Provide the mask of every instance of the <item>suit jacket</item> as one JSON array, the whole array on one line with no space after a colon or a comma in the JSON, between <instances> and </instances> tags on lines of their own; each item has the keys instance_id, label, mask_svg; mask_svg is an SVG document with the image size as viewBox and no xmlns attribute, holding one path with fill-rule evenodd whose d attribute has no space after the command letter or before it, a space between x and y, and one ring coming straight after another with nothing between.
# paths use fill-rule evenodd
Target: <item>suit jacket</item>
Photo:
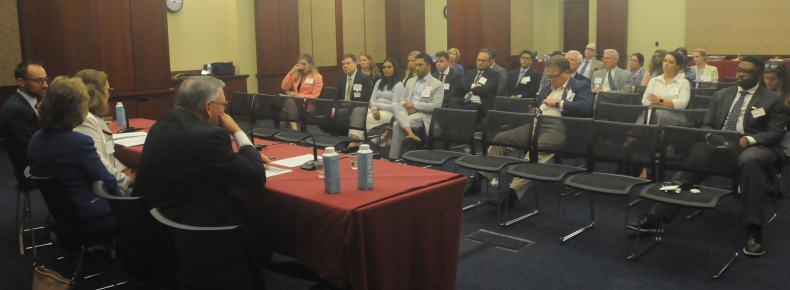
<instances>
[{"instance_id":1,"label":"suit jacket","mask_svg":"<svg viewBox=\"0 0 790 290\"><path fill-rule=\"evenodd\" d=\"M499 81L497 87L497 96L502 96L506 95L507 90L506 85L506 80L507 78L505 69L499 66L498 64L494 63L491 69L496 72L499 76Z\"/></svg>"},{"instance_id":2,"label":"suit jacket","mask_svg":"<svg viewBox=\"0 0 790 290\"><path fill-rule=\"evenodd\" d=\"M590 65L590 72L589 76L593 76L593 74L597 71L605 68L603 62L594 58L593 59ZM587 60L585 58L579 68L580 71L583 66L584 66L584 63L583 62Z\"/></svg>"},{"instance_id":3,"label":"suit jacket","mask_svg":"<svg viewBox=\"0 0 790 290\"><path fill-rule=\"evenodd\" d=\"M628 93L632 92L633 79L631 73L618 67L614 70L613 79L617 89L615 92ZM604 82L608 82L608 69L604 68L596 71L592 79L594 83L591 85L597 88L602 88ZM597 84L598 77L603 82Z\"/></svg>"},{"instance_id":4,"label":"suit jacket","mask_svg":"<svg viewBox=\"0 0 790 290\"><path fill-rule=\"evenodd\" d=\"M116 178L121 189L125 191L129 189L131 180L128 176L121 172L128 167L115 158L114 151L114 141L110 130L101 118L91 113L88 113L83 123L73 129L73 131L89 136L93 142L101 161L110 174Z\"/></svg>"},{"instance_id":5,"label":"suit jacket","mask_svg":"<svg viewBox=\"0 0 790 290\"><path fill-rule=\"evenodd\" d=\"M592 116L594 95L591 90L589 83L585 81L581 81L571 78L570 78L566 85L565 91L563 95L566 96L571 92L574 94L573 101L564 101L562 105L562 116L576 117L591 118ZM536 99L536 104L542 104L552 91L550 82L548 85L544 86Z\"/></svg>"},{"instance_id":6,"label":"suit jacket","mask_svg":"<svg viewBox=\"0 0 790 290\"><path fill-rule=\"evenodd\" d=\"M530 67L523 76L531 78L526 84L522 84L519 78L521 68L515 69L508 72L506 84L506 91L505 96L521 95L522 98L535 98L540 87L542 75Z\"/></svg>"},{"instance_id":7,"label":"suit jacket","mask_svg":"<svg viewBox=\"0 0 790 290\"><path fill-rule=\"evenodd\" d=\"M113 229L115 225L112 212L106 200L97 197L93 190L93 181L103 181L110 194L120 195L115 176L109 173L102 163L91 138L83 134L71 131L55 132L38 131L31 137L28 158L30 162L30 170L33 175L59 178L65 186L70 197L75 204L82 220L86 221L84 230L88 231Z\"/></svg>"},{"instance_id":8,"label":"suit jacket","mask_svg":"<svg viewBox=\"0 0 790 290\"><path fill-rule=\"evenodd\" d=\"M718 83L718 71L717 67L712 66L708 64L709 65L706 65L704 70L702 76L711 77L710 81L706 81L709 82L714 83ZM697 65L695 65L691 67L691 71L692 70L696 72L698 70ZM702 79L702 78L698 76L698 78Z\"/></svg>"},{"instance_id":9,"label":"suit jacket","mask_svg":"<svg viewBox=\"0 0 790 290\"><path fill-rule=\"evenodd\" d=\"M449 89L443 90L444 94L443 102L441 108L448 108L450 98L457 96L459 90L463 80L463 76L454 69L449 67L448 73L445 77L443 83L449 84ZM438 71L433 71L432 74L433 77L438 80L440 76Z\"/></svg>"},{"instance_id":10,"label":"suit jacket","mask_svg":"<svg viewBox=\"0 0 790 290\"><path fill-rule=\"evenodd\" d=\"M427 83L425 88L431 87L429 97L421 97L419 102L414 103L414 108L423 115L424 128L429 128L433 110L442 106L444 97L443 83L431 76L426 76ZM398 99L398 106L393 106L393 111L395 112L400 111L408 116L408 114L403 106L405 102L410 101L413 94L414 89L417 77L413 77L407 80L403 94Z\"/></svg>"},{"instance_id":11,"label":"suit jacket","mask_svg":"<svg viewBox=\"0 0 790 290\"><path fill-rule=\"evenodd\" d=\"M747 106L747 112L744 112L743 125L744 135L753 137L757 145L767 147L775 151L780 159L783 154L780 143L784 133L786 115L786 109L780 96L771 91L766 88L759 86L752 97ZM722 130L730 109L738 94L738 87L734 86L715 92L705 116L704 122L702 127L707 129ZM765 116L754 118L751 112L753 107L762 108L765 112Z\"/></svg>"},{"instance_id":12,"label":"suit jacket","mask_svg":"<svg viewBox=\"0 0 790 290\"><path fill-rule=\"evenodd\" d=\"M223 226L241 224L244 220L238 207L229 194L229 187L236 186L254 189L261 189L266 181L261 155L253 146L243 146L235 153L228 132L222 127L210 125L191 112L176 107L167 112L150 130L145 142L136 180L134 195L144 197L149 208L159 207L165 215L177 222L199 226Z\"/></svg>"},{"instance_id":13,"label":"suit jacket","mask_svg":"<svg viewBox=\"0 0 790 290\"><path fill-rule=\"evenodd\" d=\"M283 80L281 87L282 90L290 90L297 93L298 96L304 98L317 98L320 96L323 86L323 80L322 75L318 74L312 76L312 84L305 83L307 77L302 77L301 80L294 80L294 74L288 73ZM299 81L303 82L302 83L301 89L298 89Z\"/></svg>"},{"instance_id":14,"label":"suit jacket","mask_svg":"<svg viewBox=\"0 0 790 290\"><path fill-rule=\"evenodd\" d=\"M458 91L458 95L456 96L463 98L467 93L471 91L473 95L477 95L481 97L481 102L484 111L493 108L493 104L497 95L499 80L499 74L489 68L484 70L480 78L486 78L486 83L478 87L472 88L473 83L478 74L478 70L471 70L466 74Z\"/></svg>"},{"instance_id":15,"label":"suit jacket","mask_svg":"<svg viewBox=\"0 0 790 290\"><path fill-rule=\"evenodd\" d=\"M357 71L354 78L354 84L360 84L363 88L360 90L355 90L352 88L350 99L352 101L369 102L372 94L373 88L373 84L371 78L367 75L358 70ZM337 95L335 100L345 100L346 90L346 85L348 76L344 74L339 78L338 84ZM356 98L354 96L355 93L360 93L360 97Z\"/></svg>"},{"instance_id":16,"label":"suit jacket","mask_svg":"<svg viewBox=\"0 0 790 290\"><path fill-rule=\"evenodd\" d=\"M24 97L18 91L9 98L0 110L0 136L10 140L9 144L13 144L13 148L7 148L13 166L15 171L21 173L28 165L27 155L29 142L34 133L41 128L36 111Z\"/></svg>"}]
</instances>

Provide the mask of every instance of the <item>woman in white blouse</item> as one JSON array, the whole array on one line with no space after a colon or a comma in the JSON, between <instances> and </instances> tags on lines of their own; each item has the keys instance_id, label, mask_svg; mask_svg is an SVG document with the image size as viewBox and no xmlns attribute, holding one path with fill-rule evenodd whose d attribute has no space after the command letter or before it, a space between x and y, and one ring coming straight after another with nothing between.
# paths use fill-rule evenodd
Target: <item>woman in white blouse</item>
<instances>
[{"instance_id":1,"label":"woman in white blouse","mask_svg":"<svg viewBox=\"0 0 790 290\"><path fill-rule=\"evenodd\" d=\"M374 86L374 90L371 97L369 114L367 115L366 127L368 131L377 126L390 123L393 116L393 108L392 101L394 96L399 96L403 93L404 87L403 82L400 81L400 71L398 62L392 58L388 58L382 63L383 71L383 77ZM381 147L387 147L391 138L390 132L385 132L384 136L379 140L374 140Z\"/></svg>"},{"instance_id":2,"label":"woman in white blouse","mask_svg":"<svg viewBox=\"0 0 790 290\"><path fill-rule=\"evenodd\" d=\"M685 79L683 74L678 74L682 64L677 62L684 59L682 55L675 51L667 53L663 61L663 74L650 79L648 83L643 97L642 104L650 107L684 108L688 105L690 98L690 83ZM658 110L655 117L648 115L648 123L662 126L669 125L676 125L686 122L684 114L673 114L667 111L662 110Z\"/></svg>"},{"instance_id":3,"label":"woman in white blouse","mask_svg":"<svg viewBox=\"0 0 790 290\"><path fill-rule=\"evenodd\" d=\"M130 193L135 179L135 172L116 159L114 155L114 144L112 134L102 117L105 114L109 111L108 101L112 88L110 88L106 73L92 69L86 69L77 73L75 77L82 79L86 87L90 97L89 104L89 111L83 123L73 129L73 131L81 133L92 138L98 154L102 162L107 169L116 179L121 190L126 193Z\"/></svg>"}]
</instances>

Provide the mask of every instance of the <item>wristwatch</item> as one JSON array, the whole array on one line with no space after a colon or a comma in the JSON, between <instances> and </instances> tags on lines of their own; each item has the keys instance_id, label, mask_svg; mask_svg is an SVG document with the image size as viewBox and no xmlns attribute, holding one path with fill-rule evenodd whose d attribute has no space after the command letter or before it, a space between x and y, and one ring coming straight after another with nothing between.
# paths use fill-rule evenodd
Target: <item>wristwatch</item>
<instances>
[{"instance_id":1,"label":"wristwatch","mask_svg":"<svg viewBox=\"0 0 790 290\"><path fill-rule=\"evenodd\" d=\"M660 98L659 101L659 103L663 103L663 98Z\"/></svg>"},{"instance_id":2,"label":"wristwatch","mask_svg":"<svg viewBox=\"0 0 790 290\"><path fill-rule=\"evenodd\" d=\"M560 101L555 101L555 107L559 108L560 106Z\"/></svg>"}]
</instances>

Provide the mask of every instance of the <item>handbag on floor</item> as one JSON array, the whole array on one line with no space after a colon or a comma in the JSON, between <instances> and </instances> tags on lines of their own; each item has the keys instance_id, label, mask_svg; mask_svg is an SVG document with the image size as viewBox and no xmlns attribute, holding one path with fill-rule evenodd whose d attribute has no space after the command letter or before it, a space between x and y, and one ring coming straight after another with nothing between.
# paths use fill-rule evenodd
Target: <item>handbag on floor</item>
<instances>
[{"instance_id":1,"label":"handbag on floor","mask_svg":"<svg viewBox=\"0 0 790 290\"><path fill-rule=\"evenodd\" d=\"M55 271L47 268L43 265L38 265L37 267L34 263L33 281L32 288L34 290L70 290L74 289L75 282L74 278L70 279L67 279Z\"/></svg>"}]
</instances>

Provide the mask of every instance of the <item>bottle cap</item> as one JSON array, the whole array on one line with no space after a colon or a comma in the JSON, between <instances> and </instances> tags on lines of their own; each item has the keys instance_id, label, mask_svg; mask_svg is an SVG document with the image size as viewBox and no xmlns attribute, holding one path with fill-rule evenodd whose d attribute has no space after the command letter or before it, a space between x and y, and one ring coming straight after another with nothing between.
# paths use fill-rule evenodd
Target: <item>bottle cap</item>
<instances>
[{"instance_id":1,"label":"bottle cap","mask_svg":"<svg viewBox=\"0 0 790 290\"><path fill-rule=\"evenodd\" d=\"M360 151L365 150L370 150L370 145L368 144L361 144L360 147Z\"/></svg>"},{"instance_id":2,"label":"bottle cap","mask_svg":"<svg viewBox=\"0 0 790 290\"><path fill-rule=\"evenodd\" d=\"M123 106L122 102L118 102L117 101L116 106L121 106L122 107Z\"/></svg>"},{"instance_id":3,"label":"bottle cap","mask_svg":"<svg viewBox=\"0 0 790 290\"><path fill-rule=\"evenodd\" d=\"M335 153L335 148L333 147L327 147L323 150L325 150L325 153Z\"/></svg>"}]
</instances>

